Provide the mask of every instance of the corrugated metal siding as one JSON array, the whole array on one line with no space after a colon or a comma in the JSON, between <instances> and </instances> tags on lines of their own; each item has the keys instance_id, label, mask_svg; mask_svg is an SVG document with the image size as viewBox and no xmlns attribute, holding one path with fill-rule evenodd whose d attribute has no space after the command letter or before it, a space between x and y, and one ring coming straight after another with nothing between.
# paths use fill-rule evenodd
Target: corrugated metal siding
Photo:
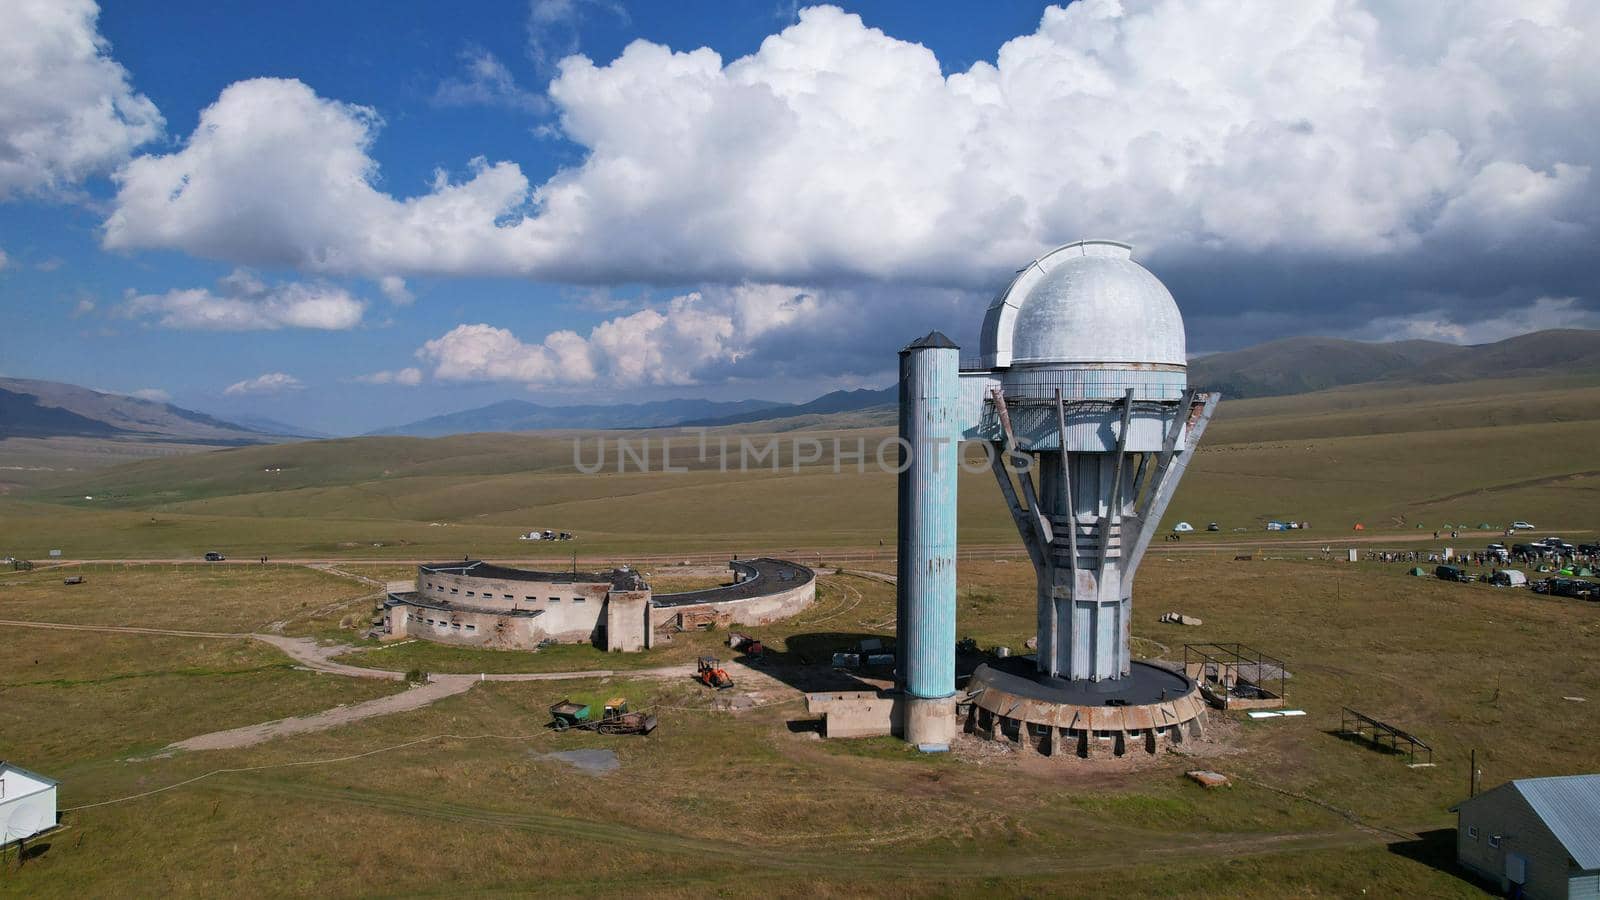
<instances>
[{"instance_id":1,"label":"corrugated metal siding","mask_svg":"<svg viewBox=\"0 0 1600 900\"><path fill-rule=\"evenodd\" d=\"M1517 780L1512 783L1562 844L1581 869L1600 869L1600 774L1593 774Z\"/></svg>"},{"instance_id":2,"label":"corrugated metal siding","mask_svg":"<svg viewBox=\"0 0 1600 900\"><path fill-rule=\"evenodd\" d=\"M901 356L901 435L912 449L911 465L900 476L900 506L899 625L902 677L906 691L915 697L934 699L952 696L955 692L954 673L958 452L961 387L959 380L959 350L924 348Z\"/></svg>"},{"instance_id":3,"label":"corrugated metal siding","mask_svg":"<svg viewBox=\"0 0 1600 900\"><path fill-rule=\"evenodd\" d=\"M1546 817L1536 810L1523 789L1524 783L1558 779L1530 779L1519 782L1508 782L1459 804L1457 847L1459 860L1493 882L1504 882L1507 857L1514 853L1526 861L1527 880L1525 894L1531 900L1568 897L1569 880L1574 874L1570 850L1552 830ZM1490 838L1497 834L1504 836L1498 848L1490 846ZM1475 826L1479 835L1474 840L1469 831Z\"/></svg>"},{"instance_id":4,"label":"corrugated metal siding","mask_svg":"<svg viewBox=\"0 0 1600 900\"><path fill-rule=\"evenodd\" d=\"M1575 876L1568 880L1568 900L1600 900L1600 873Z\"/></svg>"}]
</instances>

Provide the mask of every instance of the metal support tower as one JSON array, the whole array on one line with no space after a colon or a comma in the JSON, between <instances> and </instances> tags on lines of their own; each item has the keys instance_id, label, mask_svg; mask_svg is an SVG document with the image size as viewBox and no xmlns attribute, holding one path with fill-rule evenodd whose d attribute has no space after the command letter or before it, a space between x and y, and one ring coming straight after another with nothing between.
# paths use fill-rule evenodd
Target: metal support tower
<instances>
[{"instance_id":1,"label":"metal support tower","mask_svg":"<svg viewBox=\"0 0 1600 900\"><path fill-rule=\"evenodd\" d=\"M1180 400L1139 400L1130 388L1118 400L1065 398L1057 389L1052 399L1026 398L1009 403L1002 389L995 388L989 397L1003 434L995 455L994 473L1035 568L1038 588L1038 667L1041 677L1097 681L1128 676L1132 584L1136 570L1215 408L1219 396L1186 391ZM1014 407L1036 407L1042 402L1050 405L1055 426L1053 439L1020 448L1012 426ZM1139 426L1147 437L1160 427L1159 450L1149 439L1130 448L1130 432Z\"/></svg>"}]
</instances>

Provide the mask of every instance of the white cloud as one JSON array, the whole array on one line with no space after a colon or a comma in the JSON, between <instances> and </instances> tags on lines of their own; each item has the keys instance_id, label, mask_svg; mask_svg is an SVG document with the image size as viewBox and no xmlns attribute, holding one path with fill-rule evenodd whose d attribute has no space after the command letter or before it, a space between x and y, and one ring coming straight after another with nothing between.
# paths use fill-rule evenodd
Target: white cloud
<instances>
[{"instance_id":1,"label":"white cloud","mask_svg":"<svg viewBox=\"0 0 1600 900\"><path fill-rule=\"evenodd\" d=\"M204 288L170 290L163 294L139 295L130 290L121 309L122 314L131 317L157 317L161 325L167 328L228 331L273 330L287 327L327 330L346 330L360 325L366 304L341 288L327 284L291 282L270 287L249 270L239 269L217 281L221 294Z\"/></svg>"},{"instance_id":2,"label":"white cloud","mask_svg":"<svg viewBox=\"0 0 1600 900\"><path fill-rule=\"evenodd\" d=\"M1490 343L1537 331L1569 328L1600 329L1600 312L1582 308L1574 297L1542 297L1524 307L1487 318L1464 322L1456 320L1447 309L1442 309L1375 320L1363 333L1367 336L1383 340L1425 339L1467 345Z\"/></svg>"},{"instance_id":3,"label":"white cloud","mask_svg":"<svg viewBox=\"0 0 1600 900\"><path fill-rule=\"evenodd\" d=\"M0 5L0 131L0 199L21 195L47 196L68 190L90 175L110 171L127 160L136 147L161 136L165 124L153 102L132 90L127 71L109 55L109 46L97 30L98 7L90 0L8 0Z\"/></svg>"},{"instance_id":4,"label":"white cloud","mask_svg":"<svg viewBox=\"0 0 1600 900\"><path fill-rule=\"evenodd\" d=\"M91 314L96 310L97 306L96 302L92 299L87 297L82 297L77 301L71 314L74 319L80 318Z\"/></svg>"},{"instance_id":5,"label":"white cloud","mask_svg":"<svg viewBox=\"0 0 1600 900\"><path fill-rule=\"evenodd\" d=\"M408 288L404 279L398 276L389 275L378 278L378 285L381 292L394 304L400 306L408 306L414 302L415 297Z\"/></svg>"},{"instance_id":6,"label":"white cloud","mask_svg":"<svg viewBox=\"0 0 1600 900\"><path fill-rule=\"evenodd\" d=\"M273 372L237 382L224 389L223 394L229 396L265 395L302 390L306 387L298 378L281 372Z\"/></svg>"},{"instance_id":7,"label":"white cloud","mask_svg":"<svg viewBox=\"0 0 1600 900\"><path fill-rule=\"evenodd\" d=\"M0 270L4 270L9 263L9 259L3 249L0 249Z\"/></svg>"},{"instance_id":8,"label":"white cloud","mask_svg":"<svg viewBox=\"0 0 1600 900\"><path fill-rule=\"evenodd\" d=\"M707 48L685 53L637 40L607 66L569 56L549 88L565 136L588 150L584 161L533 188L516 163L473 160L464 182L439 175L423 194L403 199L379 190L369 147L381 122L374 110L320 97L300 82L262 79L229 86L176 154L140 157L124 169L104 240L109 248L169 247L228 260L375 276L419 273L523 275L578 283L894 279L955 286L983 284L1062 239L1106 235L1139 243L1143 258L1213 258L1219 254L1382 260L1435 247L1449 253L1590 247L1597 233L1600 94L1600 6L1584 3L1424 5L1339 2L1242 4L1229 0L1083 1L1045 11L1037 31L1008 41L994 59L944 77L931 50L890 37L833 7L812 8L749 56L727 62ZM560 22L577 7L556 2L547 15Z\"/></svg>"},{"instance_id":9,"label":"white cloud","mask_svg":"<svg viewBox=\"0 0 1600 900\"><path fill-rule=\"evenodd\" d=\"M439 106L497 106L530 113L545 112L549 106L548 100L538 93L524 89L518 85L512 73L495 55L480 47L463 51L461 57L463 68L462 74L446 78L436 89L433 99Z\"/></svg>"},{"instance_id":10,"label":"white cloud","mask_svg":"<svg viewBox=\"0 0 1600 900\"><path fill-rule=\"evenodd\" d=\"M733 288L691 293L672 298L661 309L649 308L597 324L586 337L569 330L554 332L538 343L525 343L509 330L485 324L463 324L417 350L418 358L434 367L434 378L447 381L508 381L534 385L683 385L696 383L707 368L736 365L762 336L815 316L823 302L814 294L779 285L741 285Z\"/></svg>"},{"instance_id":11,"label":"white cloud","mask_svg":"<svg viewBox=\"0 0 1600 900\"><path fill-rule=\"evenodd\" d=\"M422 382L423 375L420 369L413 367L408 367L397 370L385 370L363 375L355 376L353 380L359 383L375 385L387 385L392 384L404 386L417 386Z\"/></svg>"},{"instance_id":12,"label":"white cloud","mask_svg":"<svg viewBox=\"0 0 1600 900\"><path fill-rule=\"evenodd\" d=\"M579 47L579 27L590 10L603 10L625 26L632 20L621 0L530 0L527 24L527 51L530 58L542 68L547 68L556 61L577 51Z\"/></svg>"},{"instance_id":13,"label":"white cloud","mask_svg":"<svg viewBox=\"0 0 1600 900\"><path fill-rule=\"evenodd\" d=\"M135 398L158 403L170 403L172 398L169 392L158 388L143 388L130 392L129 395Z\"/></svg>"}]
</instances>

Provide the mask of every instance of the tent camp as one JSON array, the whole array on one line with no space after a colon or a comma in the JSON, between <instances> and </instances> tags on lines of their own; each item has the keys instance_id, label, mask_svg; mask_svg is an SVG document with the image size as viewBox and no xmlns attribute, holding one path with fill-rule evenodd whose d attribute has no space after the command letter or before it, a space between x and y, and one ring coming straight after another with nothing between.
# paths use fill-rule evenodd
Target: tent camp
<instances>
[{"instance_id":1,"label":"tent camp","mask_svg":"<svg viewBox=\"0 0 1600 900\"><path fill-rule=\"evenodd\" d=\"M1180 532L1184 533L1193 532L1194 530L1193 526L1189 523L1185 521L1180 521L1171 529L1175 532Z\"/></svg>"},{"instance_id":2,"label":"tent camp","mask_svg":"<svg viewBox=\"0 0 1600 900\"><path fill-rule=\"evenodd\" d=\"M1427 572L1421 567L1413 567L1409 573L1411 576L1422 577L1426 576Z\"/></svg>"},{"instance_id":3,"label":"tent camp","mask_svg":"<svg viewBox=\"0 0 1600 900\"><path fill-rule=\"evenodd\" d=\"M1513 570L1500 570L1494 573L1492 584L1499 586L1524 586L1529 583L1524 572Z\"/></svg>"},{"instance_id":4,"label":"tent camp","mask_svg":"<svg viewBox=\"0 0 1600 900\"><path fill-rule=\"evenodd\" d=\"M1365 531L1365 526L1361 523L1357 523L1353 526L1353 530L1358 531Z\"/></svg>"}]
</instances>

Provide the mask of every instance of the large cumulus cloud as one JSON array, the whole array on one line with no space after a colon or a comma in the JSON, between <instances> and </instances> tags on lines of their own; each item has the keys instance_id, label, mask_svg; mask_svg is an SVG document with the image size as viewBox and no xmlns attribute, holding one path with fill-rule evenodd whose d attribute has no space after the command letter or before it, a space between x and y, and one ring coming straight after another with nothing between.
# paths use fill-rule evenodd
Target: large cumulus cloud
<instances>
[{"instance_id":1,"label":"large cumulus cloud","mask_svg":"<svg viewBox=\"0 0 1600 900\"><path fill-rule=\"evenodd\" d=\"M380 121L373 110L321 97L297 81L258 80L228 87L178 153L141 158L125 169L105 240L112 247L175 247L208 256L337 272L515 274L570 281L812 281L869 277L972 286L1061 239L1092 233L1128 238L1159 257L1268 251L1343 259L1414 253L1432 241L1486 249L1569 247L1594 237L1596 130L1582 125L1600 111L1600 65L1589 51L1600 9L1588 3L1458 4L1443 12L1402 3L1373 9L1340 0L1243 5L1219 0L1086 1L1046 10L1037 31L1005 43L996 59L944 77L932 51L888 36L834 7L812 8L750 56L727 62L706 48L686 53L638 40L607 66L569 56L549 88L564 135L587 150L585 161L534 187L515 163L472 161L469 176L405 199L380 191L368 149Z\"/></svg>"},{"instance_id":2,"label":"large cumulus cloud","mask_svg":"<svg viewBox=\"0 0 1600 900\"><path fill-rule=\"evenodd\" d=\"M557 132L582 150L582 162L536 181L514 161L469 160L413 193L384 186L371 150L383 127L379 111L287 79L258 79L228 86L174 152L137 158L122 169L103 242L114 249L169 248L232 262L374 278L391 285L410 275L513 276L572 283L702 285L698 297L610 320L592 330L522 338L492 324L462 325L421 351L437 378L664 385L805 364L829 373L864 370L905 335L933 324L969 337L978 297L1017 265L1059 242L1090 235L1128 240L1182 301L1195 349L1215 349L1292 332L1368 333L1374 319L1403 324L1399 331L1467 339L1517 321L1586 321L1595 304L1593 247L1600 232L1600 56L1600 5L1576 0L1426 4L1209 0L1085 0L1044 12L1036 30L1007 42L992 59L946 74L930 50L883 33L835 7L814 7L742 59L637 41L605 65L577 55L563 60L547 91ZM741 331L719 286L812 285L817 308L765 331Z\"/></svg>"},{"instance_id":3,"label":"large cumulus cloud","mask_svg":"<svg viewBox=\"0 0 1600 900\"><path fill-rule=\"evenodd\" d=\"M109 171L127 160L136 147L162 135L164 122L154 103L131 88L127 71L109 56L109 47L97 29L98 9L92 0L8 0L0 5L0 200L20 196L53 196L72 189L89 176Z\"/></svg>"}]
</instances>

